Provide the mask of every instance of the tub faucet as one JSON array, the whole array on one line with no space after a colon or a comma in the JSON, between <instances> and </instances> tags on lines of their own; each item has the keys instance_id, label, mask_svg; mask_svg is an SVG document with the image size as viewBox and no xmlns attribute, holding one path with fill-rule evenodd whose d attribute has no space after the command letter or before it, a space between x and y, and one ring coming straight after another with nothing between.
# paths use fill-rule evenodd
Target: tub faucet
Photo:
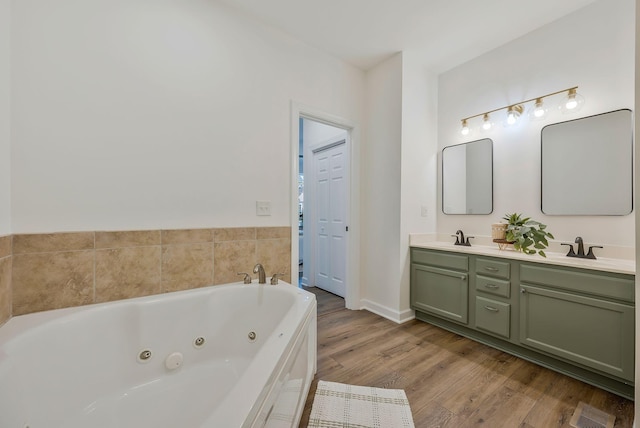
<instances>
[{"instance_id":1,"label":"tub faucet","mask_svg":"<svg viewBox=\"0 0 640 428\"><path fill-rule=\"evenodd\" d=\"M244 284L251 284L252 280L251 276L247 273L243 272L238 272L237 275L242 275L244 276L243 281Z\"/></svg>"},{"instance_id":2,"label":"tub faucet","mask_svg":"<svg viewBox=\"0 0 640 428\"><path fill-rule=\"evenodd\" d=\"M274 273L270 281L271 285L277 285L278 283L278 277L280 277L284 276L284 273Z\"/></svg>"},{"instance_id":3,"label":"tub faucet","mask_svg":"<svg viewBox=\"0 0 640 428\"><path fill-rule=\"evenodd\" d=\"M263 266L259 263L254 266L253 273L257 273L259 278L258 284L266 284L266 275Z\"/></svg>"}]
</instances>

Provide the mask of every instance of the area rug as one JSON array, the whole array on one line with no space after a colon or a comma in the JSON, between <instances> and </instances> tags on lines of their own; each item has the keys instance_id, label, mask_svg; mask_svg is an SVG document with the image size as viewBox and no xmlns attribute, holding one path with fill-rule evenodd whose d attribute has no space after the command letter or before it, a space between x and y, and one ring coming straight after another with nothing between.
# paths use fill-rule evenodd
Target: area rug
<instances>
[{"instance_id":1,"label":"area rug","mask_svg":"<svg viewBox=\"0 0 640 428\"><path fill-rule=\"evenodd\" d=\"M408 400L404 391L399 389L389 389L351 385L319 380L313 403L308 428L336 428L340 427L357 428L415 428Z\"/></svg>"}]
</instances>

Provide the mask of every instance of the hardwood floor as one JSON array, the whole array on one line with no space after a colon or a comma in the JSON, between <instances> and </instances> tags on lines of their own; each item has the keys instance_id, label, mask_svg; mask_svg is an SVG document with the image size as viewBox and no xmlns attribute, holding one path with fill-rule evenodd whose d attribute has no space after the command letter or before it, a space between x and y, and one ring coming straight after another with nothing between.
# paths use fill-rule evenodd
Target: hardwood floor
<instances>
[{"instance_id":1,"label":"hardwood floor","mask_svg":"<svg viewBox=\"0 0 640 428\"><path fill-rule=\"evenodd\" d=\"M309 288L318 298L318 369L308 397L300 426L307 427L318 379L367 386L404 389L410 403L416 427L516 427L529 428L570 427L569 422L578 403L582 401L616 417L615 427L632 427L635 403L618 396L426 323L416 320L399 325L367 311L353 311L344 309L344 300L317 288Z\"/></svg>"}]
</instances>

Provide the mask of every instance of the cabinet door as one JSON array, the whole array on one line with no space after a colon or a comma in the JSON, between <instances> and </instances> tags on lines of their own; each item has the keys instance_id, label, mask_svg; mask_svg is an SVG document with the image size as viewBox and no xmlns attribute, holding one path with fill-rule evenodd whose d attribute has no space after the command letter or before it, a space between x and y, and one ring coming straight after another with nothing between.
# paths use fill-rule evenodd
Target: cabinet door
<instances>
[{"instance_id":1,"label":"cabinet door","mask_svg":"<svg viewBox=\"0 0 640 428\"><path fill-rule=\"evenodd\" d=\"M630 381L634 380L634 308L631 306L579 295L526 285L521 285L520 304L520 342L528 346Z\"/></svg>"},{"instance_id":2,"label":"cabinet door","mask_svg":"<svg viewBox=\"0 0 640 428\"><path fill-rule=\"evenodd\" d=\"M445 318L466 324L468 320L468 288L467 273L457 272L413 263L411 275L411 302L414 309L430 313Z\"/></svg>"}]
</instances>

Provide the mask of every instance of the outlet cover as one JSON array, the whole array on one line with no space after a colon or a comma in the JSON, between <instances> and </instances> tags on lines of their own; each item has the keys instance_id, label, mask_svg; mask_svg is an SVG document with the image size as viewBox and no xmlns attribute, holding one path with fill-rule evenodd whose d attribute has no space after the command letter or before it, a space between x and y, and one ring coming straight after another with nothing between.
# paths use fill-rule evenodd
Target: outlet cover
<instances>
[{"instance_id":1,"label":"outlet cover","mask_svg":"<svg viewBox=\"0 0 640 428\"><path fill-rule=\"evenodd\" d=\"M271 214L271 205L270 201L256 201L256 215L259 216L270 216Z\"/></svg>"}]
</instances>

